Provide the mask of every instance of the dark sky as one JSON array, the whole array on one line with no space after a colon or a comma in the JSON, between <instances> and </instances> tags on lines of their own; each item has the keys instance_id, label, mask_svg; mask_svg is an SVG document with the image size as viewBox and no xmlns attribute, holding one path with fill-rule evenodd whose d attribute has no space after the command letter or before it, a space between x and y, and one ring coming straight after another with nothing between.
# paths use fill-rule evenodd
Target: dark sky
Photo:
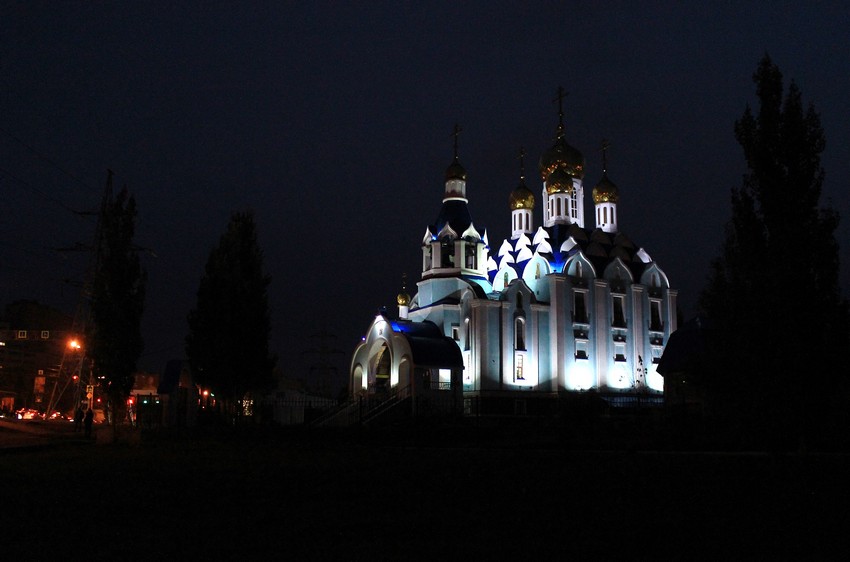
<instances>
[{"instance_id":1,"label":"dark sky","mask_svg":"<svg viewBox=\"0 0 850 562\"><path fill-rule=\"evenodd\" d=\"M265 2L25 2L0 6L0 236L0 304L29 297L73 313L87 256L54 250L92 240L95 220L71 212L96 209L108 170L138 198L137 244L153 249L157 257L143 256L149 279L144 331L147 346L139 367L159 372L169 358L182 357L186 323L206 260L234 211L253 209L271 277L272 343L284 372L298 377L313 359L303 353L319 344L308 336L324 328L336 334L342 368L380 305L393 306L403 272L418 281L421 267L420 240L441 205L444 172L452 157L452 125L461 124L460 157L469 174L468 192L474 224L487 226L491 246L509 235L508 193L518 184L518 148L528 150L529 185L537 195L541 185L533 170L541 152L550 146L557 122L556 88L570 91L565 103L567 140L586 154L586 192L601 176L599 141L610 139L609 176L620 188L620 229L654 258L679 290L684 316L690 317L729 215L729 191L739 184L744 167L732 124L755 99L751 75L766 51L820 113L826 134L824 203L830 200L845 219L839 230L844 293L850 288L850 117L850 10L844 3L716 2L695 8L694 3L570 2Z\"/></svg>"}]
</instances>

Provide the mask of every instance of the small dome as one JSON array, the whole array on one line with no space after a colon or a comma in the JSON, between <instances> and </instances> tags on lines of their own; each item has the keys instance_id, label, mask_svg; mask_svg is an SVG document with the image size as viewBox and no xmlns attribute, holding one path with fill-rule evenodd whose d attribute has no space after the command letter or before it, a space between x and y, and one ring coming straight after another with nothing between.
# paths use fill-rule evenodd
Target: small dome
<instances>
[{"instance_id":1,"label":"small dome","mask_svg":"<svg viewBox=\"0 0 850 562\"><path fill-rule=\"evenodd\" d=\"M561 167L557 167L546 179L546 190L549 195L557 193L573 193L573 178Z\"/></svg>"},{"instance_id":2,"label":"small dome","mask_svg":"<svg viewBox=\"0 0 850 562\"><path fill-rule=\"evenodd\" d=\"M447 169L445 176L446 181L455 179L465 181L467 180L467 175L466 171L463 167L459 162L459 161L456 155L454 159Z\"/></svg>"},{"instance_id":3,"label":"small dome","mask_svg":"<svg viewBox=\"0 0 850 562\"><path fill-rule=\"evenodd\" d=\"M554 145L541 156L539 163L539 170L541 174L541 178L545 181L550 174L557 168L563 167L568 174L578 179L584 179L584 158L581 152L567 143L560 132L559 136Z\"/></svg>"},{"instance_id":4,"label":"small dome","mask_svg":"<svg viewBox=\"0 0 850 562\"><path fill-rule=\"evenodd\" d=\"M397 295L397 302L398 306L409 306L411 298L406 292L403 291Z\"/></svg>"},{"instance_id":5,"label":"small dome","mask_svg":"<svg viewBox=\"0 0 850 562\"><path fill-rule=\"evenodd\" d=\"M535 199L533 193L527 188L523 182L511 192L509 199L510 210L529 209L533 209L534 207Z\"/></svg>"},{"instance_id":6,"label":"small dome","mask_svg":"<svg viewBox=\"0 0 850 562\"><path fill-rule=\"evenodd\" d=\"M617 186L608 178L607 173L603 173L603 177L592 190L592 197L595 205L606 202L617 203L619 195Z\"/></svg>"}]
</instances>

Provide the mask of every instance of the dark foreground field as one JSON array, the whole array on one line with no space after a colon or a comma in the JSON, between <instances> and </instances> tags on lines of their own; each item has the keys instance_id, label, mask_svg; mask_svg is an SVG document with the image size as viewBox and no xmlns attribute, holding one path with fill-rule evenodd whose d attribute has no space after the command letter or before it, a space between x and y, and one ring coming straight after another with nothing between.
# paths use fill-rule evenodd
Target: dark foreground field
<instances>
[{"instance_id":1,"label":"dark foreground field","mask_svg":"<svg viewBox=\"0 0 850 562\"><path fill-rule=\"evenodd\" d=\"M554 440L547 445L527 445L521 435L468 432L459 437L446 429L425 436L393 432L334 434L243 431L190 436L151 435L139 445L72 445L0 452L2 484L2 545L3 559L54 560L188 559L243 560L259 559L418 560L692 558L780 559L843 558L847 547L850 462L846 456L792 456L565 451Z\"/></svg>"}]
</instances>

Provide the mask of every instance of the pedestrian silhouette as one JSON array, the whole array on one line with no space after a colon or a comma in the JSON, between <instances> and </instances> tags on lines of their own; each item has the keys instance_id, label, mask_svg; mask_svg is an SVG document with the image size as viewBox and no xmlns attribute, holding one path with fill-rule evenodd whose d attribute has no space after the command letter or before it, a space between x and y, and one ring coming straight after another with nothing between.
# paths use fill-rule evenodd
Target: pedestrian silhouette
<instances>
[{"instance_id":1,"label":"pedestrian silhouette","mask_svg":"<svg viewBox=\"0 0 850 562\"><path fill-rule=\"evenodd\" d=\"M82 425L84 414L82 408L78 407L74 415L74 432L78 432L82 430Z\"/></svg>"},{"instance_id":2,"label":"pedestrian silhouette","mask_svg":"<svg viewBox=\"0 0 850 562\"><path fill-rule=\"evenodd\" d=\"M90 408L86 411L84 421L85 433L85 437L91 437L93 418L94 417L93 410Z\"/></svg>"}]
</instances>

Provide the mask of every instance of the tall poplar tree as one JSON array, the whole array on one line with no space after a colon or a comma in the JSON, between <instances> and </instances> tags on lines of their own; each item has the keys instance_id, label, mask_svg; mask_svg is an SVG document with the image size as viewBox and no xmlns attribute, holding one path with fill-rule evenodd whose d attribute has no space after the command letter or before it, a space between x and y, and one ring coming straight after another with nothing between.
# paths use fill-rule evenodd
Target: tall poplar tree
<instances>
[{"instance_id":1,"label":"tall poplar tree","mask_svg":"<svg viewBox=\"0 0 850 562\"><path fill-rule=\"evenodd\" d=\"M116 197L111 194L111 173L102 203L98 229L95 267L91 292L90 319L87 325L87 353L92 362L93 373L101 382L113 408L113 421L119 421L126 399L133 387L137 361L144 347L140 324L144 308L146 273L141 266L137 249L133 242L137 212L135 199L124 188Z\"/></svg>"},{"instance_id":2,"label":"tall poplar tree","mask_svg":"<svg viewBox=\"0 0 850 562\"><path fill-rule=\"evenodd\" d=\"M756 114L749 106L735 125L735 136L742 148L748 169L739 188L731 190L732 214L719 257L713 261L709 282L701 297L701 306L722 340L706 378L716 410L731 419L758 444L795 446L817 427L847 371L838 357L848 346L848 308L840 294L838 246L835 236L839 216L833 209L819 207L824 175L820 158L826 144L819 116L812 105L804 108L800 92L793 80L785 92L782 74L766 54L753 75L759 106Z\"/></svg>"},{"instance_id":3,"label":"tall poplar tree","mask_svg":"<svg viewBox=\"0 0 850 562\"><path fill-rule=\"evenodd\" d=\"M254 219L252 212L241 212L233 215L217 247L211 251L198 289L196 306L188 315L189 333L186 339L186 351L196 382L209 388L229 405L244 398L247 393L267 390L272 384L272 371L277 359L269 354L270 320L267 291L271 279L264 271L262 252L258 244Z\"/></svg>"}]
</instances>

